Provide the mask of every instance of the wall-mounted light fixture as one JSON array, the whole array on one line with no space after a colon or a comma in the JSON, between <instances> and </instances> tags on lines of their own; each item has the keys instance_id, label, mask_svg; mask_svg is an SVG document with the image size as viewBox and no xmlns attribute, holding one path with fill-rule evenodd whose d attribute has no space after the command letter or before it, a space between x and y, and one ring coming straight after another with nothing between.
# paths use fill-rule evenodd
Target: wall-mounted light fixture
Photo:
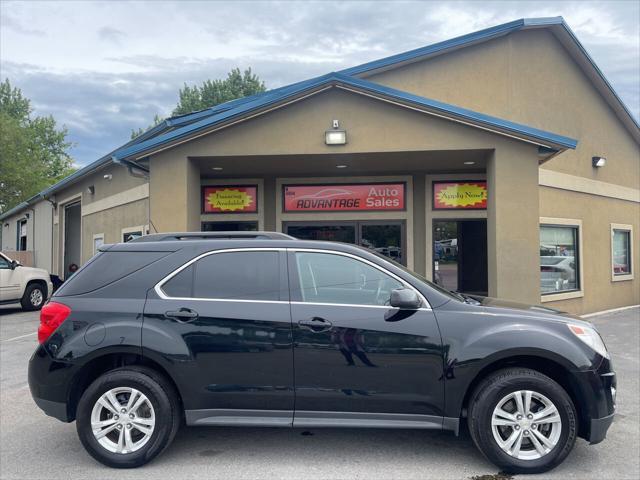
<instances>
[{"instance_id":1,"label":"wall-mounted light fixture","mask_svg":"<svg viewBox=\"0 0 640 480\"><path fill-rule=\"evenodd\" d=\"M606 158L602 157L595 156L593 157L592 158L592 166L595 168L599 168L603 167L606 163Z\"/></svg>"},{"instance_id":2,"label":"wall-mounted light fixture","mask_svg":"<svg viewBox=\"0 0 640 480\"><path fill-rule=\"evenodd\" d=\"M91 195L94 195L95 193L95 186L93 185L91 185L87 187L87 193Z\"/></svg>"},{"instance_id":3,"label":"wall-mounted light fixture","mask_svg":"<svg viewBox=\"0 0 640 480\"><path fill-rule=\"evenodd\" d=\"M28 213L25 213L25 218L28 219L30 218L30 213L26 212Z\"/></svg>"},{"instance_id":4,"label":"wall-mounted light fixture","mask_svg":"<svg viewBox=\"0 0 640 480\"><path fill-rule=\"evenodd\" d=\"M9 226L9 223L5 223L4 226L6 228L10 227Z\"/></svg>"},{"instance_id":5,"label":"wall-mounted light fixture","mask_svg":"<svg viewBox=\"0 0 640 480\"><path fill-rule=\"evenodd\" d=\"M333 120L332 124L333 130L329 130L325 131L325 141L326 145L343 145L347 143L346 135L346 131L339 129L339 120Z\"/></svg>"},{"instance_id":6,"label":"wall-mounted light fixture","mask_svg":"<svg viewBox=\"0 0 640 480\"><path fill-rule=\"evenodd\" d=\"M113 174L106 174L102 177L106 180L109 181L111 181L113 176L111 175Z\"/></svg>"}]
</instances>

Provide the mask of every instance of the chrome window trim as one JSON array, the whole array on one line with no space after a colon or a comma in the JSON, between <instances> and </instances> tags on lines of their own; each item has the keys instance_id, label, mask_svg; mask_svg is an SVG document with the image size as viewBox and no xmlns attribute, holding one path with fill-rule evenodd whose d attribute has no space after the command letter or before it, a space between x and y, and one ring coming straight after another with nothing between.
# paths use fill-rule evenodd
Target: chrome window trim
<instances>
[{"instance_id":1,"label":"chrome window trim","mask_svg":"<svg viewBox=\"0 0 640 480\"><path fill-rule=\"evenodd\" d=\"M394 307L382 305L348 304L313 302L305 302L278 300L231 299L215 298L185 297L173 297L169 296L162 290L162 286L182 271L201 259L214 254L258 251L271 252L298 252L321 253L337 255L351 258L369 265L373 267L395 279L406 287L416 291L424 306L416 310L431 311L432 309L429 303L422 293L411 284L400 277L381 266L362 257L350 253L324 249L302 248L267 247L244 247L238 248L223 249L206 252L193 258L164 277L154 286L154 290L158 297L164 300L202 301L219 302L263 303L268 304L320 305L365 308L376 308L393 309Z\"/></svg>"},{"instance_id":2,"label":"chrome window trim","mask_svg":"<svg viewBox=\"0 0 640 480\"><path fill-rule=\"evenodd\" d=\"M424 306L419 308L418 310L432 310L432 309L429 303L422 293L411 284L405 280L381 266L365 258L350 253L331 250L308 248L287 248L286 250L293 253L298 252L317 253L332 254L351 258L364 263L374 268L395 279L407 288L409 288L415 291L421 300ZM291 304L323 305L348 306L354 307L381 308L391 309L395 307L383 305L348 304L327 303L317 302L306 302L292 301ZM379 259L384 262L384 259Z\"/></svg>"},{"instance_id":3,"label":"chrome window trim","mask_svg":"<svg viewBox=\"0 0 640 480\"><path fill-rule=\"evenodd\" d=\"M210 301L227 302L261 303L282 304L290 303L285 300L263 300L241 299L204 298L196 297L173 297L169 296L163 291L161 287L179 273L201 259L208 256L221 253L231 253L251 251L278 252L286 252L286 248L272 247L248 247L242 248L223 249L206 252L195 257L184 264L163 278L154 286L154 290L159 297L164 300Z\"/></svg>"}]
</instances>

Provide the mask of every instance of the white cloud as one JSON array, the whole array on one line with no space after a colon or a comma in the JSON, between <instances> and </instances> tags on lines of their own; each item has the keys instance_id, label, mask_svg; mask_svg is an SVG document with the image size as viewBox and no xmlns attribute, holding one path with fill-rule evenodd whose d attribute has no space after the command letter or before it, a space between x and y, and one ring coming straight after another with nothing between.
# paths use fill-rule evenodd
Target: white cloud
<instances>
[{"instance_id":1,"label":"white cloud","mask_svg":"<svg viewBox=\"0 0 640 480\"><path fill-rule=\"evenodd\" d=\"M50 114L68 126L72 139L78 144L73 153L81 164L93 160L128 140L131 129L148 125L155 114L168 115L177 101L177 91L185 82L192 84L226 75L231 68L251 66L271 88L418 47L519 18L563 15L635 115L640 113L639 77L640 65L640 5L636 2L509 2L505 1L459 2L233 2L166 1L146 2L56 2L50 1L0 2L0 65L3 77L8 77L30 97L38 114Z\"/></svg>"}]
</instances>

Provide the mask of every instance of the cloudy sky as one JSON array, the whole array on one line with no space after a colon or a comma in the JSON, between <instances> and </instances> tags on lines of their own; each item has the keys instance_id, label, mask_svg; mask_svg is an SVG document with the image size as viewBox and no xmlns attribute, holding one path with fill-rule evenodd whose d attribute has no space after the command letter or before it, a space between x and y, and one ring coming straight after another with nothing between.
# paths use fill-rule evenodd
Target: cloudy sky
<instances>
[{"instance_id":1,"label":"cloudy sky","mask_svg":"<svg viewBox=\"0 0 640 480\"><path fill-rule=\"evenodd\" d=\"M206 79L224 77L230 69L251 67L272 88L523 17L543 17L563 15L637 119L640 114L640 4L637 0L592 2L507 1L431 2L254 2L160 1L150 2L30 1L24 2L0 0L0 73L30 97L36 114L51 114L61 123L66 125L75 144L72 154L80 166L92 161L128 140L132 128L147 127L155 113L166 117L176 105L178 89L185 83L198 84Z\"/></svg>"}]
</instances>

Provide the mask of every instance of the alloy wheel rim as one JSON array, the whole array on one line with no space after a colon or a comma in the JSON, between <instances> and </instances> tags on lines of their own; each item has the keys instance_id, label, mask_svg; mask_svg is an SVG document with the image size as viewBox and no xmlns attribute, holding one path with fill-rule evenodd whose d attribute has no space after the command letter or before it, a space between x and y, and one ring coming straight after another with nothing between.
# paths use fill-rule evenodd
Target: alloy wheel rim
<instances>
[{"instance_id":1,"label":"alloy wheel rim","mask_svg":"<svg viewBox=\"0 0 640 480\"><path fill-rule=\"evenodd\" d=\"M562 420L556 406L545 396L537 392L529 390L519 390L504 396L497 404L493 412L491 420L492 433L496 442L503 451L509 455L520 460L535 460L543 457L550 453L558 443L562 430Z\"/></svg>"},{"instance_id":2,"label":"alloy wheel rim","mask_svg":"<svg viewBox=\"0 0 640 480\"><path fill-rule=\"evenodd\" d=\"M101 446L112 453L125 454L134 452L146 445L153 433L155 426L155 414L153 406L149 399L141 391L128 387L117 387L106 392L95 402L91 415L91 427L93 435Z\"/></svg>"},{"instance_id":3,"label":"alloy wheel rim","mask_svg":"<svg viewBox=\"0 0 640 480\"><path fill-rule=\"evenodd\" d=\"M38 306L42 303L43 299L43 295L41 291L39 289L35 289L31 292L30 296L30 300L32 305L34 306Z\"/></svg>"}]
</instances>

